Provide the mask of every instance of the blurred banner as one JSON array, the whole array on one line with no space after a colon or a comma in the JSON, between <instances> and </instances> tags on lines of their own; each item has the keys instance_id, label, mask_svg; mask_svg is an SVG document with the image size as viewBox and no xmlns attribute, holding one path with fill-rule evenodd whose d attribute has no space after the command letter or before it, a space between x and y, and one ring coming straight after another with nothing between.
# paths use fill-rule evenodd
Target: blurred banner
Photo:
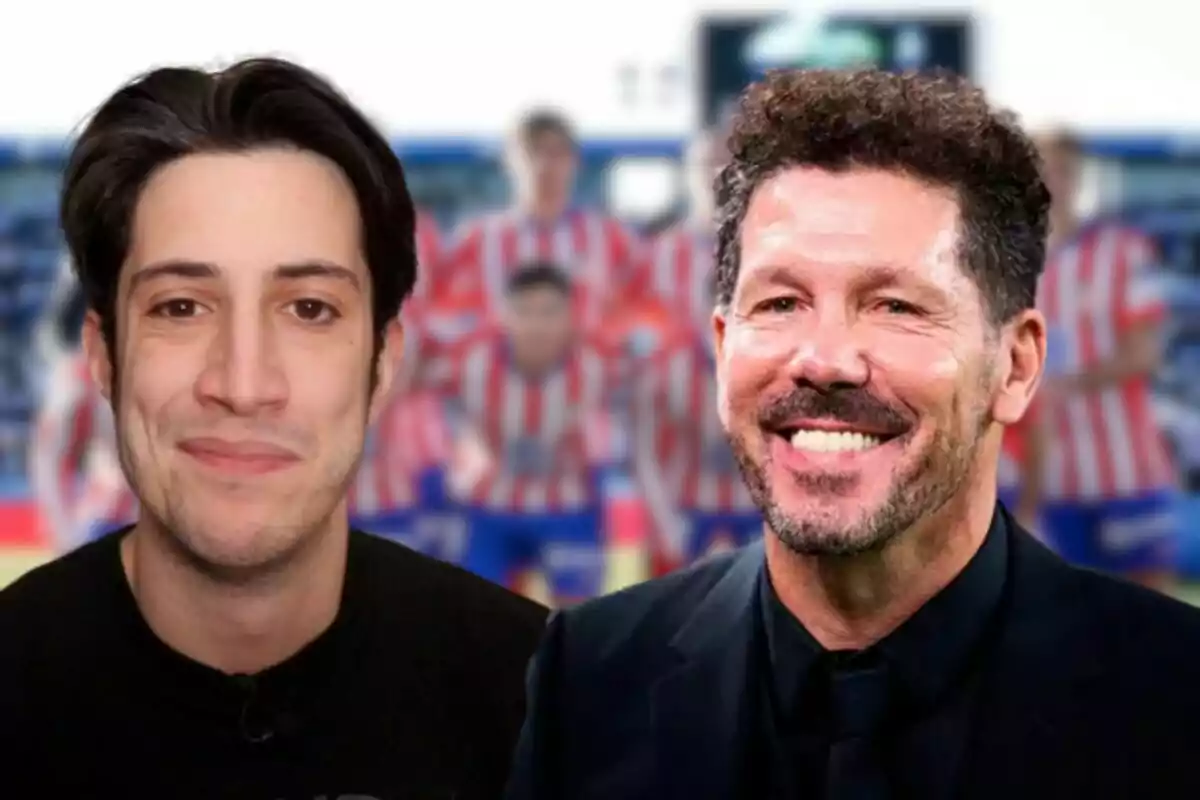
<instances>
[{"instance_id":1,"label":"blurred banner","mask_svg":"<svg viewBox=\"0 0 1200 800\"><path fill-rule=\"evenodd\" d=\"M970 15L944 15L852 16L811 12L806 15L754 15L741 18L709 18L700 23L699 70L704 124L717 124L744 87L768 69L794 67L847 68L857 66L873 66L896 70L922 70L941 67L973 78L974 67L973 24Z\"/></svg>"}]
</instances>

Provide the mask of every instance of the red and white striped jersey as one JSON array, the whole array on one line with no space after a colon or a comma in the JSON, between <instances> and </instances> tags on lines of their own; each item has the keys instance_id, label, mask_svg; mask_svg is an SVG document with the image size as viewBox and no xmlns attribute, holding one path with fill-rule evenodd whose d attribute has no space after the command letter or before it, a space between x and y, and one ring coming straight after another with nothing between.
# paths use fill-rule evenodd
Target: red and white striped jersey
<instances>
[{"instance_id":1,"label":"red and white striped jersey","mask_svg":"<svg viewBox=\"0 0 1200 800\"><path fill-rule=\"evenodd\" d=\"M709 329L713 306L712 282L714 273L714 234L701 230L695 223L677 225L663 232L650 243L647 255L637 277L639 292L644 292L669 309L677 323L705 330Z\"/></svg>"},{"instance_id":2,"label":"red and white striped jersey","mask_svg":"<svg viewBox=\"0 0 1200 800\"><path fill-rule=\"evenodd\" d=\"M93 383L83 353L65 353L52 367L43 403L36 422L30 465L33 487L42 517L59 551L69 550L82 543L91 527L98 523L122 524L135 521L138 502L129 487L120 466L111 408Z\"/></svg>"},{"instance_id":3,"label":"red and white striped jersey","mask_svg":"<svg viewBox=\"0 0 1200 800\"><path fill-rule=\"evenodd\" d=\"M1091 225L1051 254L1040 286L1040 303L1049 323L1048 373L1070 375L1083 373L1115 356L1120 339L1134 326L1163 318L1166 306L1152 274L1156 261L1155 249L1149 239L1128 228L1114 225ZM1100 500L1127 497L1170 486L1176 479L1152 412L1149 381L1140 377L1090 393L1069 395L1045 410L1051 430L1046 467L1046 499Z\"/></svg>"},{"instance_id":4,"label":"red and white striped jersey","mask_svg":"<svg viewBox=\"0 0 1200 800\"><path fill-rule=\"evenodd\" d=\"M417 212L415 234L418 266L416 283L408 303L412 305L423 305L441 292L444 275L443 271L441 232L433 218L423 212Z\"/></svg>"},{"instance_id":5,"label":"red and white striped jersey","mask_svg":"<svg viewBox=\"0 0 1200 800\"><path fill-rule=\"evenodd\" d=\"M639 375L634 394L632 447L636 474L658 531L669 540L662 543L670 550L681 548L682 542L670 541L677 527L671 519L679 513L752 513L757 511L737 465L718 415L715 367L711 349L697 331L662 349Z\"/></svg>"},{"instance_id":6,"label":"red and white striped jersey","mask_svg":"<svg viewBox=\"0 0 1200 800\"><path fill-rule=\"evenodd\" d=\"M442 400L431 392L405 393L397 393L383 410L369 433L361 464L347 494L350 515L360 517L412 509L420 502L419 480L428 470L445 467L450 451L450 438Z\"/></svg>"},{"instance_id":7,"label":"red and white striped jersey","mask_svg":"<svg viewBox=\"0 0 1200 800\"><path fill-rule=\"evenodd\" d=\"M607 424L607 405L612 387L612 359L599 347L580 342L559 366L542 376L528 377L513 364L504 333L490 330L467 341L458 347L443 379L443 390L453 409L458 435L474 437L488 457L488 467L458 491L463 502L491 510L531 514L578 510L597 502L594 470L610 461L614 449L612 425Z\"/></svg>"},{"instance_id":8,"label":"red and white striped jersey","mask_svg":"<svg viewBox=\"0 0 1200 800\"><path fill-rule=\"evenodd\" d=\"M488 327L481 312L474 306L467 306L449 299L440 299L424 305L414 305L405 308L401 315L405 332L403 358L397 381L397 390L402 391L417 389L428 385L440 371L438 365L462 342Z\"/></svg>"},{"instance_id":9,"label":"red and white striped jersey","mask_svg":"<svg viewBox=\"0 0 1200 800\"><path fill-rule=\"evenodd\" d=\"M1021 484L1021 432L1014 429L1005 429L998 466L998 489L1002 492L1017 490Z\"/></svg>"},{"instance_id":10,"label":"red and white striped jersey","mask_svg":"<svg viewBox=\"0 0 1200 800\"><path fill-rule=\"evenodd\" d=\"M579 209L567 212L554 223L540 223L514 210L489 214L466 222L455 235L453 244L448 247L445 262L452 295L474 298L488 313L501 308L507 280L515 269L532 260L543 259L559 265L570 273L576 284L576 295L585 325L595 324L609 305L625 291L633 277L640 255L640 248L634 236L618 221L599 212Z\"/></svg>"},{"instance_id":11,"label":"red and white striped jersey","mask_svg":"<svg viewBox=\"0 0 1200 800\"><path fill-rule=\"evenodd\" d=\"M1025 464L1029 437L1043 434L1038 427L1039 401L1035 400L1030 406L1020 421L1006 427L1003 434L998 469L998 488L1001 492L1018 490L1022 484L1022 470Z\"/></svg>"}]
</instances>

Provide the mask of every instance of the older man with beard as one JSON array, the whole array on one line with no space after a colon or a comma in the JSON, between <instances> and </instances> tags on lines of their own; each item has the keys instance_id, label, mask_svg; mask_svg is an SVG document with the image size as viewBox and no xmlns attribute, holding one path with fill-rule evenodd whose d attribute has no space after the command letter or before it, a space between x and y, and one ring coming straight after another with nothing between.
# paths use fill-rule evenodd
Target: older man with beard
<instances>
[{"instance_id":1,"label":"older man with beard","mask_svg":"<svg viewBox=\"0 0 1200 800\"><path fill-rule=\"evenodd\" d=\"M550 626L530 674L531 699L510 788L511 798L947 798L1200 796L1194 753L1200 752L1200 696L1192 672L1200 644L1200 613L1153 593L1068 566L1037 543L997 500L997 468L1004 431L1026 414L1044 369L1047 325L1035 306L1050 200L1030 138L965 80L943 76L868 72L780 71L748 90L729 143L731 159L717 181L716 405L746 482L766 521L762 543L558 615Z\"/></svg>"}]
</instances>

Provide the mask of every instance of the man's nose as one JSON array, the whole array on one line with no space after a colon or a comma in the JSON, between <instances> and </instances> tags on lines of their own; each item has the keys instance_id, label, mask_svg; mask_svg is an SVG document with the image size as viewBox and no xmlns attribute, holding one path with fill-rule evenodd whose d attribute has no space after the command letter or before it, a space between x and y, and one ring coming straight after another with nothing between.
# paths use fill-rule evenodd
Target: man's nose
<instances>
[{"instance_id":1,"label":"man's nose","mask_svg":"<svg viewBox=\"0 0 1200 800\"><path fill-rule=\"evenodd\" d=\"M869 364L863 353L860 337L848 315L840 311L811 314L801 333L788 364L789 375L795 383L806 383L823 389L854 388L865 385L869 379Z\"/></svg>"},{"instance_id":2,"label":"man's nose","mask_svg":"<svg viewBox=\"0 0 1200 800\"><path fill-rule=\"evenodd\" d=\"M287 402L289 388L281 358L279 333L261 313L245 313L228 317L223 321L209 351L207 364L197 384L197 393L202 402L219 404L236 415L252 415L265 409L281 407Z\"/></svg>"}]
</instances>

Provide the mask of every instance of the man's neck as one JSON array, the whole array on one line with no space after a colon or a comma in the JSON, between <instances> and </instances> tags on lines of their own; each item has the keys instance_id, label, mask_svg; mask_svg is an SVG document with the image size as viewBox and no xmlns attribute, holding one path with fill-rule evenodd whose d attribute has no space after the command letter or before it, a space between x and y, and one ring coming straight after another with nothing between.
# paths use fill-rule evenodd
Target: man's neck
<instances>
[{"instance_id":1,"label":"man's neck","mask_svg":"<svg viewBox=\"0 0 1200 800\"><path fill-rule=\"evenodd\" d=\"M556 222L565 214L568 207L568 201L564 199L542 198L528 198L518 204L518 210L520 214L533 221L542 224L550 224Z\"/></svg>"},{"instance_id":2,"label":"man's neck","mask_svg":"<svg viewBox=\"0 0 1200 800\"><path fill-rule=\"evenodd\" d=\"M523 361L515 357L512 364L517 374L527 380L534 381L539 381L543 380L555 372L563 363L563 357L559 357L546 361Z\"/></svg>"},{"instance_id":3,"label":"man's neck","mask_svg":"<svg viewBox=\"0 0 1200 800\"><path fill-rule=\"evenodd\" d=\"M695 233L707 236L715 236L716 232L716 226L711 214L705 214L693 212L688 215L685 220L685 224L687 228Z\"/></svg>"},{"instance_id":4,"label":"man's neck","mask_svg":"<svg viewBox=\"0 0 1200 800\"><path fill-rule=\"evenodd\" d=\"M144 619L157 636L172 649L200 663L229 674L254 674L289 659L331 626L340 607L347 555L347 531L326 531L292 563L264 578L232 585L213 580L187 564L144 519L120 542L123 568Z\"/></svg>"},{"instance_id":5,"label":"man's neck","mask_svg":"<svg viewBox=\"0 0 1200 800\"><path fill-rule=\"evenodd\" d=\"M995 490L987 491L986 485L964 494L976 498L953 501L919 527L904 532L883 551L851 557L803 556L788 549L768 530L765 537L767 565L773 587L784 606L794 615L823 647L830 650L862 650L885 638L943 589L963 570L985 539L995 508Z\"/></svg>"}]
</instances>

